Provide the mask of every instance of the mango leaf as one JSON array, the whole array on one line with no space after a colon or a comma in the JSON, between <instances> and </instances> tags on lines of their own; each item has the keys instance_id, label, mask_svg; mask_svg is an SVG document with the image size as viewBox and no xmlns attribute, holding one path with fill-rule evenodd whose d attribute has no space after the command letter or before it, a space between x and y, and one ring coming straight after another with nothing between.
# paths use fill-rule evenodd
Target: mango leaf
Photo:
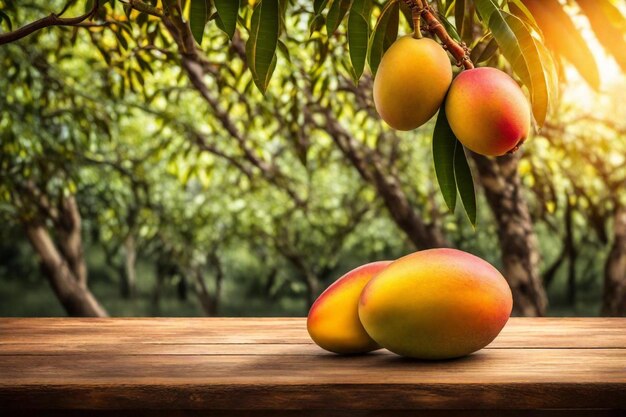
<instances>
[{"instance_id":1,"label":"mango leaf","mask_svg":"<svg viewBox=\"0 0 626 417\"><path fill-rule=\"evenodd\" d=\"M544 72L549 85L548 90L550 98L550 103L554 103L558 102L559 90L559 79L558 72L555 61L552 54L541 41L534 39L544 67Z\"/></svg>"},{"instance_id":2,"label":"mango leaf","mask_svg":"<svg viewBox=\"0 0 626 417\"><path fill-rule=\"evenodd\" d=\"M594 33L602 45L614 58L623 71L626 71L626 18L622 14L615 4L608 0L577 0L577 2L583 12L587 17Z\"/></svg>"},{"instance_id":3,"label":"mango leaf","mask_svg":"<svg viewBox=\"0 0 626 417\"><path fill-rule=\"evenodd\" d=\"M542 60L534 40L526 25L518 18L512 15L504 13L505 20L517 38L521 51L521 56L525 63L529 76L532 106L535 119L539 126L542 126L546 118L549 104L549 100L548 81L546 77ZM512 63L513 67L516 68L517 64Z\"/></svg>"},{"instance_id":4,"label":"mango leaf","mask_svg":"<svg viewBox=\"0 0 626 417\"><path fill-rule=\"evenodd\" d=\"M476 225L476 204L475 189L471 172L463 146L457 139L449 125L445 111L445 106L442 106L439 111L433 135L433 157L437 179L444 199L450 211L454 212L458 191L466 213L472 225Z\"/></svg>"},{"instance_id":5,"label":"mango leaf","mask_svg":"<svg viewBox=\"0 0 626 417\"><path fill-rule=\"evenodd\" d=\"M450 3L450 10L447 11L446 15L449 15L452 11L452 7L454 8L455 28L462 40L469 44L471 43L474 35L473 33L474 19L474 8L472 2L464 0L456 0Z\"/></svg>"},{"instance_id":6,"label":"mango leaf","mask_svg":"<svg viewBox=\"0 0 626 417\"><path fill-rule=\"evenodd\" d=\"M268 85L276 65L276 50L279 32L279 15L278 2L275 0L261 0L254 8L251 20L250 36L246 44L246 50L247 62L252 74L254 82L262 93L264 94Z\"/></svg>"},{"instance_id":7,"label":"mango leaf","mask_svg":"<svg viewBox=\"0 0 626 417\"><path fill-rule=\"evenodd\" d=\"M495 0L475 0L476 6L483 20L487 22L488 26L497 42L502 54L510 63L514 71L528 88L531 93L531 99L534 117L538 125L542 125L546 118L549 97L547 90L547 82L537 48L528 28L520 19L499 9Z\"/></svg>"},{"instance_id":8,"label":"mango leaf","mask_svg":"<svg viewBox=\"0 0 626 417\"><path fill-rule=\"evenodd\" d=\"M326 19L327 33L330 38L333 35L339 26L341 22L350 8L351 0L332 0Z\"/></svg>"},{"instance_id":9,"label":"mango leaf","mask_svg":"<svg viewBox=\"0 0 626 417\"><path fill-rule=\"evenodd\" d=\"M352 74L355 82L357 82L363 73L368 47L370 7L369 0L354 0L348 18L348 33L347 31L349 50L350 60L352 67Z\"/></svg>"},{"instance_id":10,"label":"mango leaf","mask_svg":"<svg viewBox=\"0 0 626 417\"><path fill-rule=\"evenodd\" d=\"M209 18L210 7L209 0L191 0L190 4L189 13L189 22L191 31L194 38L199 45L201 44L205 26Z\"/></svg>"},{"instance_id":11,"label":"mango leaf","mask_svg":"<svg viewBox=\"0 0 626 417\"><path fill-rule=\"evenodd\" d=\"M406 21L408 23L411 30L412 31L414 30L414 26L412 16L412 12L410 8L405 1L400 1L400 10Z\"/></svg>"},{"instance_id":12,"label":"mango leaf","mask_svg":"<svg viewBox=\"0 0 626 417\"><path fill-rule=\"evenodd\" d=\"M385 5L380 14L369 40L369 55L368 63L373 75L375 75L381 60L385 52L397 38L399 18L399 11L400 7L397 0L391 0Z\"/></svg>"},{"instance_id":13,"label":"mango leaf","mask_svg":"<svg viewBox=\"0 0 626 417\"><path fill-rule=\"evenodd\" d=\"M456 0L454 6L454 10L455 24L457 32L462 34L464 29L463 27L464 23L465 16L466 4L465 0Z\"/></svg>"},{"instance_id":14,"label":"mango leaf","mask_svg":"<svg viewBox=\"0 0 626 417\"><path fill-rule=\"evenodd\" d=\"M221 24L221 26L230 39L232 40L236 27L237 20L240 4L240 0L213 0L217 11L217 17Z\"/></svg>"},{"instance_id":15,"label":"mango leaf","mask_svg":"<svg viewBox=\"0 0 626 417\"><path fill-rule=\"evenodd\" d=\"M315 0L314 3L314 15L316 15L316 16L320 14L326 6L328 2L328 0Z\"/></svg>"},{"instance_id":16,"label":"mango leaf","mask_svg":"<svg viewBox=\"0 0 626 417\"><path fill-rule=\"evenodd\" d=\"M532 26L537 32L541 34L541 30L538 25L533 15L521 0L509 0L507 3L510 12L514 15Z\"/></svg>"},{"instance_id":17,"label":"mango leaf","mask_svg":"<svg viewBox=\"0 0 626 417\"><path fill-rule=\"evenodd\" d=\"M461 42L461 38L457 32L456 28L452 25L444 15L440 13L438 13L438 18L448 33L455 41L460 42Z\"/></svg>"},{"instance_id":18,"label":"mango leaf","mask_svg":"<svg viewBox=\"0 0 626 417\"><path fill-rule=\"evenodd\" d=\"M289 50L287 46L283 41L279 39L277 44L278 48L278 49L288 62L291 63L291 56L289 52Z\"/></svg>"},{"instance_id":19,"label":"mango leaf","mask_svg":"<svg viewBox=\"0 0 626 417\"><path fill-rule=\"evenodd\" d=\"M586 42L558 0L522 0L522 2L532 14L541 31L547 47L559 56L563 57L569 61L592 88L598 90L600 83L599 73L594 56Z\"/></svg>"},{"instance_id":20,"label":"mango leaf","mask_svg":"<svg viewBox=\"0 0 626 417\"><path fill-rule=\"evenodd\" d=\"M471 51L470 58L474 64L479 64L488 60L493 56L498 49L498 45L494 38L490 35L488 35L475 46Z\"/></svg>"},{"instance_id":21,"label":"mango leaf","mask_svg":"<svg viewBox=\"0 0 626 417\"><path fill-rule=\"evenodd\" d=\"M433 134L432 148L435 171L442 195L449 209L453 212L456 206L457 188L454 169L455 155L455 149L458 141L451 128L448 122L445 111L445 105L440 108Z\"/></svg>"},{"instance_id":22,"label":"mango leaf","mask_svg":"<svg viewBox=\"0 0 626 417\"><path fill-rule=\"evenodd\" d=\"M323 26L324 26L325 22L325 18L322 14L317 14L311 21L309 26L310 32L310 36L312 36L316 31L320 31Z\"/></svg>"},{"instance_id":23,"label":"mango leaf","mask_svg":"<svg viewBox=\"0 0 626 417\"><path fill-rule=\"evenodd\" d=\"M5 13L0 10L0 23L4 20L10 32L12 29L12 22L9 16Z\"/></svg>"},{"instance_id":24,"label":"mango leaf","mask_svg":"<svg viewBox=\"0 0 626 417\"><path fill-rule=\"evenodd\" d=\"M474 226L476 225L477 212L477 208L475 190L472 174L468 163L466 154L463 146L457 139L454 156L454 174L458 191L466 213L471 224Z\"/></svg>"},{"instance_id":25,"label":"mango leaf","mask_svg":"<svg viewBox=\"0 0 626 417\"><path fill-rule=\"evenodd\" d=\"M326 18L322 14L322 12L327 5L329 0L314 0L314 8L313 19L311 19L309 26L311 36L315 31L320 31L326 22Z\"/></svg>"},{"instance_id":26,"label":"mango leaf","mask_svg":"<svg viewBox=\"0 0 626 417\"><path fill-rule=\"evenodd\" d=\"M287 14L287 10L289 3L290 0L278 0L279 2L279 36L286 31L287 24L286 19Z\"/></svg>"}]
</instances>

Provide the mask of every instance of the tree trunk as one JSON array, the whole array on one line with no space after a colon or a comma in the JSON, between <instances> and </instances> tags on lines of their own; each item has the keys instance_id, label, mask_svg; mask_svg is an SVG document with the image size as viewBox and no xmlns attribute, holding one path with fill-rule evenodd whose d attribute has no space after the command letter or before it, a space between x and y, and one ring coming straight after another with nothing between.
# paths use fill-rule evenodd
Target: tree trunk
<instances>
[{"instance_id":1,"label":"tree trunk","mask_svg":"<svg viewBox=\"0 0 626 417\"><path fill-rule=\"evenodd\" d=\"M222 267L222 264L216 252L209 253L209 260L215 270L215 288L213 298L213 315L218 316L221 297L223 279L224 277L224 271Z\"/></svg>"},{"instance_id":2,"label":"tree trunk","mask_svg":"<svg viewBox=\"0 0 626 417\"><path fill-rule=\"evenodd\" d=\"M209 291L203 276L199 269L194 269L194 276L196 280L196 293L202 309L205 315L211 317L216 315L217 311L217 307L212 296Z\"/></svg>"},{"instance_id":3,"label":"tree trunk","mask_svg":"<svg viewBox=\"0 0 626 417\"><path fill-rule=\"evenodd\" d=\"M565 227L566 231L565 241L565 245L567 252L568 261L567 282L567 301L570 306L575 306L576 302L576 283L576 270L575 270L577 255L577 250L574 241L574 234L572 221L573 211L573 207L569 200L569 195L566 208Z\"/></svg>"},{"instance_id":4,"label":"tree trunk","mask_svg":"<svg viewBox=\"0 0 626 417\"><path fill-rule=\"evenodd\" d=\"M68 315L86 317L106 317L107 313L86 286L86 273L82 279L75 275L67 260L63 257L55 245L45 227L40 224L29 223L25 225L27 237L40 258L44 272L55 293ZM74 261L78 261L78 256L75 252ZM66 242L66 247L71 246ZM80 271L84 267L79 267Z\"/></svg>"},{"instance_id":5,"label":"tree trunk","mask_svg":"<svg viewBox=\"0 0 626 417\"><path fill-rule=\"evenodd\" d=\"M168 266L162 259L160 254L156 262L155 269L155 278L156 280L151 297L151 314L154 316L159 316L161 313L161 303L162 291L163 287L168 275Z\"/></svg>"},{"instance_id":6,"label":"tree trunk","mask_svg":"<svg viewBox=\"0 0 626 417\"><path fill-rule=\"evenodd\" d=\"M55 229L58 236L58 241L60 252L65 259L76 280L82 285L86 287L87 279L87 269L84 260L81 232L81 218L75 198L71 197L63 199L59 206L59 217L55 223Z\"/></svg>"},{"instance_id":7,"label":"tree trunk","mask_svg":"<svg viewBox=\"0 0 626 417\"><path fill-rule=\"evenodd\" d=\"M305 274L305 281L304 281L306 289L306 311L307 313L314 302L318 296L320 291L320 284L317 276L313 273L307 270L308 271L302 271L303 274Z\"/></svg>"},{"instance_id":8,"label":"tree trunk","mask_svg":"<svg viewBox=\"0 0 626 417\"><path fill-rule=\"evenodd\" d=\"M603 298L602 315L607 316L626 316L626 206L622 205L618 205L615 212L614 223L614 238L612 246L605 265L605 277Z\"/></svg>"},{"instance_id":9,"label":"tree trunk","mask_svg":"<svg viewBox=\"0 0 626 417\"><path fill-rule=\"evenodd\" d=\"M541 316L545 314L547 303L547 299L538 270L539 254L527 203L521 193L522 189L517 170L519 157L519 153L491 159L472 153L478 172L478 179L484 190L488 203L498 225L498 233L505 276L512 290L514 302L513 312L517 315L528 316Z\"/></svg>"},{"instance_id":10,"label":"tree trunk","mask_svg":"<svg viewBox=\"0 0 626 417\"><path fill-rule=\"evenodd\" d=\"M129 234L125 239L123 244L124 250L124 263L123 272L120 278L121 280L121 290L123 298L134 298L136 291L136 247L135 240L132 234Z\"/></svg>"}]
</instances>

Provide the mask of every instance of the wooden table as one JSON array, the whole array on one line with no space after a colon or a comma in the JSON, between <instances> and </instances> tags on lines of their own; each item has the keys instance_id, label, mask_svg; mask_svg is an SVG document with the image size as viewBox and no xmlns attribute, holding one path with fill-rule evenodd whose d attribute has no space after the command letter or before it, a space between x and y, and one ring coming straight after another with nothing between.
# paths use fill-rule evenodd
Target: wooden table
<instances>
[{"instance_id":1,"label":"wooden table","mask_svg":"<svg viewBox=\"0 0 626 417\"><path fill-rule=\"evenodd\" d=\"M626 319L599 319L513 318L495 341L485 349L463 359L439 362L427 362L404 359L383 350L368 355L343 357L324 352L310 341L302 318L224 319L77 319L43 318L39 319L0 319L0 415L87 415L84 410L92 410L88 415L237 416L398 416L489 415L507 416L550 415L625 415L626 403Z\"/></svg>"}]
</instances>

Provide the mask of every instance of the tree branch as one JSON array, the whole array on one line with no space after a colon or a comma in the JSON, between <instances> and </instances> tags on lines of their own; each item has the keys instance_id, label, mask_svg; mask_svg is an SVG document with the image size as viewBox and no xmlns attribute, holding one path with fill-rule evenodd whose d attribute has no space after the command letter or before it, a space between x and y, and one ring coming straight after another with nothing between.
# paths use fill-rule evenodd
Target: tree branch
<instances>
[{"instance_id":1,"label":"tree branch","mask_svg":"<svg viewBox=\"0 0 626 417\"><path fill-rule=\"evenodd\" d=\"M135 9L139 11L156 17L163 17L163 11L159 8L151 5L140 0L131 0L125 1L119 0L123 3L126 4Z\"/></svg>"},{"instance_id":2,"label":"tree branch","mask_svg":"<svg viewBox=\"0 0 626 417\"><path fill-rule=\"evenodd\" d=\"M54 26L76 26L94 15L99 7L99 0L95 0L92 8L84 14L73 18L61 18L58 14L52 13L48 16L28 24L10 32L0 34L0 45L10 43L18 40L44 28Z\"/></svg>"},{"instance_id":3,"label":"tree branch","mask_svg":"<svg viewBox=\"0 0 626 417\"><path fill-rule=\"evenodd\" d=\"M439 38L444 48L449 51L452 56L457 60L457 66L467 69L472 69L474 66L469 56L469 49L462 43L458 43L452 39L444 27L437 18L428 4L427 0L404 0L406 4L410 7L414 14L420 15L424 20L426 24L425 29Z\"/></svg>"}]
</instances>

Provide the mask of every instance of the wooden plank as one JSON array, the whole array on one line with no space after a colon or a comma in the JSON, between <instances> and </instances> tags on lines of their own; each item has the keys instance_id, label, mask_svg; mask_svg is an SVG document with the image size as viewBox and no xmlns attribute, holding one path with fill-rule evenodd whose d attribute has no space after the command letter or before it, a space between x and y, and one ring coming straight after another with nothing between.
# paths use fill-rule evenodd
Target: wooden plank
<instances>
[{"instance_id":1,"label":"wooden plank","mask_svg":"<svg viewBox=\"0 0 626 417\"><path fill-rule=\"evenodd\" d=\"M17 408L26 403L38 408L101 409L113 408L224 409L381 409L502 408L506 409L551 408L626 408L626 349L494 349L484 350L467 358L443 362L412 361L392 355L368 355L357 357L340 357L328 354L294 356L270 355L169 355L134 356L120 355L16 356L5 355L0 358L0 408Z\"/></svg>"},{"instance_id":2,"label":"wooden plank","mask_svg":"<svg viewBox=\"0 0 626 417\"><path fill-rule=\"evenodd\" d=\"M223 344L310 344L311 340L306 331L305 318L256 318L252 319L214 318L166 318L90 319L62 318L16 319L0 319L0 345L7 345L47 343L51 345L66 344L70 346L101 344L105 339L110 344L133 343L179 344L184 345ZM488 348L626 348L626 320L617 318L512 318L500 335Z\"/></svg>"},{"instance_id":3,"label":"wooden plank","mask_svg":"<svg viewBox=\"0 0 626 417\"><path fill-rule=\"evenodd\" d=\"M448 361L422 361L407 359L391 354L385 355L339 356L323 352L316 355L294 355L284 356L279 353L272 355L97 355L39 356L5 355L0 358L0 386L15 385L96 384L174 384L182 383L251 384L323 384L331 382L335 384L409 384L418 383L491 384L524 382L529 383L583 383L587 384L626 383L626 350L622 349L547 349L519 349L497 350L481 350L467 357Z\"/></svg>"},{"instance_id":4,"label":"wooden plank","mask_svg":"<svg viewBox=\"0 0 626 417\"><path fill-rule=\"evenodd\" d=\"M403 359L383 350L368 355L343 357L327 353L312 344L306 332L304 319L178 319L0 319L0 409L60 409L112 411L121 410L245 410L266 410L273 415L304 415L301 410L310 409L313 415L331 416L330 411L360 410L369 415L392 415L390 410L509 409L514 416L519 410L567 408L582 409L626 409L626 319L512 319L501 335L489 348L463 359L440 362L426 362ZM284 409L283 414L275 414L277 409Z\"/></svg>"},{"instance_id":5,"label":"wooden plank","mask_svg":"<svg viewBox=\"0 0 626 417\"><path fill-rule=\"evenodd\" d=\"M11 416L62 417L82 417L86 415L94 417L140 417L144 416L157 417L291 417L624 417L625 413L621 410L598 409L582 410L563 409L553 410L439 410L421 410L417 412L413 410L274 410L212 410L208 411L204 410L138 410L11 410Z\"/></svg>"},{"instance_id":6,"label":"wooden plank","mask_svg":"<svg viewBox=\"0 0 626 417\"><path fill-rule=\"evenodd\" d=\"M114 343L105 342L101 343L83 343L63 344L59 343L9 344L0 344L0 356L7 355L23 355L27 356L40 355L104 355L108 354L115 355L246 355L318 355L324 351L313 343L299 344L292 343L288 344L273 344L267 343L253 344L249 343L245 344L218 343L212 344L149 343L134 342L128 343ZM371 354L392 354L382 349Z\"/></svg>"},{"instance_id":7,"label":"wooden plank","mask_svg":"<svg viewBox=\"0 0 626 417\"><path fill-rule=\"evenodd\" d=\"M462 387L452 384L385 385L374 388L362 385L323 385L319 386L291 385L243 385L235 387L226 385L200 385L194 384L173 387L156 385L138 386L89 386L85 385L51 386L44 390L37 390L30 387L16 387L0 390L0 410L33 409L115 410L119 408L126 409L149 410L191 409L206 410L209 416L212 409L243 410L375 410L386 404L389 410L460 409L469 408L487 410L516 409L560 409L572 407L576 409L625 409L624 385L614 384L601 385L569 384L535 385L529 384L507 385L470 385Z\"/></svg>"},{"instance_id":8,"label":"wooden plank","mask_svg":"<svg viewBox=\"0 0 626 417\"><path fill-rule=\"evenodd\" d=\"M103 339L113 343L136 342L194 344L221 343L295 343L299 344L311 343L303 318L246 318L242 319L230 318L130 318L101 319L97 318L84 319L74 318L4 319L0 320L0 343L74 343L100 343Z\"/></svg>"}]
</instances>

